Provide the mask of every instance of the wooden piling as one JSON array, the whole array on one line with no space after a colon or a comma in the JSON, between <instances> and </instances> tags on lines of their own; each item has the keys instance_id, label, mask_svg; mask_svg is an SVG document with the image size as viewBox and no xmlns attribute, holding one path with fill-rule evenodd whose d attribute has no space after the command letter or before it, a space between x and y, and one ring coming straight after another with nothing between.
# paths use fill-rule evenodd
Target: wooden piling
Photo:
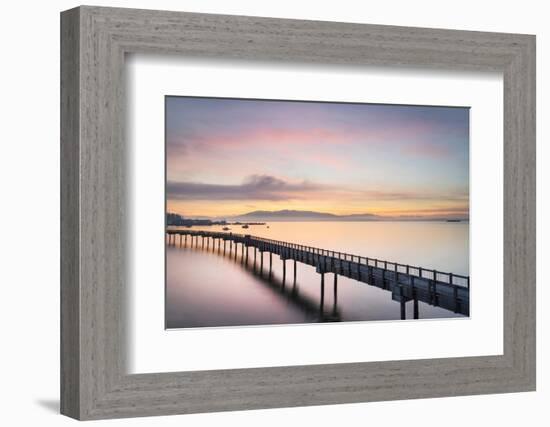
<instances>
[{"instance_id":1,"label":"wooden piling","mask_svg":"<svg viewBox=\"0 0 550 427\"><path fill-rule=\"evenodd\" d=\"M260 274L263 275L263 260L264 256L263 255L263 251L260 251Z\"/></svg>"},{"instance_id":2,"label":"wooden piling","mask_svg":"<svg viewBox=\"0 0 550 427\"><path fill-rule=\"evenodd\" d=\"M333 291L333 300L334 310L336 309L337 301L337 294L338 280L338 276L335 272L334 274L334 278Z\"/></svg>"},{"instance_id":3,"label":"wooden piling","mask_svg":"<svg viewBox=\"0 0 550 427\"><path fill-rule=\"evenodd\" d=\"M459 307L458 290L456 286L453 289L453 297L455 305L454 311L455 313L458 312Z\"/></svg>"},{"instance_id":4,"label":"wooden piling","mask_svg":"<svg viewBox=\"0 0 550 427\"><path fill-rule=\"evenodd\" d=\"M320 273L321 277L320 297L320 312L322 316L324 309L324 290L325 286L324 277L324 273Z\"/></svg>"}]
</instances>

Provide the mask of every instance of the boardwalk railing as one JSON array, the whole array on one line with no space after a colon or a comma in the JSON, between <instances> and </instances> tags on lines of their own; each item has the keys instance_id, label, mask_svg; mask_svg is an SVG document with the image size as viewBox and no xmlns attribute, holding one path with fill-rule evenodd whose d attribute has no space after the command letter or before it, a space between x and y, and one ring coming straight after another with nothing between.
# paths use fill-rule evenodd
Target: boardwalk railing
<instances>
[{"instance_id":1,"label":"boardwalk railing","mask_svg":"<svg viewBox=\"0 0 550 427\"><path fill-rule=\"evenodd\" d=\"M248 236L252 239L269 243L287 248L310 252L317 255L328 257L344 261L349 261L365 265L381 268L399 273L401 273L420 278L426 278L440 282L469 288L469 277L457 274L444 272L435 270L387 261L335 251L323 249L287 242L258 237ZM246 237L246 235L233 234L235 236Z\"/></svg>"},{"instance_id":2,"label":"boardwalk railing","mask_svg":"<svg viewBox=\"0 0 550 427\"><path fill-rule=\"evenodd\" d=\"M229 252L233 252L233 242L235 246L234 254L237 255L237 244L241 244L242 257L248 265L249 248L254 248L254 266L256 266L257 251L260 251L260 270L263 271L264 251L269 253L269 271L271 272L273 254L279 255L283 262L283 283L286 277L286 260L294 260L294 282L296 278L296 262L307 264L315 267L317 272L321 275L321 298L324 294L324 274L334 273L334 284L336 288L338 274L346 277L391 291L393 299L401 303L402 319L404 316L405 302L414 300L414 316L418 316L418 300L469 316L469 277L462 275L361 256L303 245L244 234L178 229L168 229L167 233L169 243L175 243L177 237L186 241L188 236L197 243L201 237L203 248L205 243L209 247L211 238L213 247L218 243L219 252L223 243L223 252L226 253L226 242L230 242Z\"/></svg>"}]
</instances>

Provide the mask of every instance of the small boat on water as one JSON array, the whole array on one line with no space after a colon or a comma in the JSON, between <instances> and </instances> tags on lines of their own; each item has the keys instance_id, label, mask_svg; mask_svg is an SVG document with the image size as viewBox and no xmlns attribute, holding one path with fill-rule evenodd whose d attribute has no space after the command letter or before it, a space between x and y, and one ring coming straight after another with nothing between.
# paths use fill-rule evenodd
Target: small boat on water
<instances>
[{"instance_id":1,"label":"small boat on water","mask_svg":"<svg viewBox=\"0 0 550 427\"><path fill-rule=\"evenodd\" d=\"M249 227L249 225L247 224L245 224L243 225L242 226L243 229L248 229Z\"/></svg>"},{"instance_id":2,"label":"small boat on water","mask_svg":"<svg viewBox=\"0 0 550 427\"><path fill-rule=\"evenodd\" d=\"M228 231L231 229L228 227L223 227L222 231L223 230L224 231Z\"/></svg>"},{"instance_id":3,"label":"small boat on water","mask_svg":"<svg viewBox=\"0 0 550 427\"><path fill-rule=\"evenodd\" d=\"M446 222L461 222L461 220L459 219L447 219Z\"/></svg>"}]
</instances>

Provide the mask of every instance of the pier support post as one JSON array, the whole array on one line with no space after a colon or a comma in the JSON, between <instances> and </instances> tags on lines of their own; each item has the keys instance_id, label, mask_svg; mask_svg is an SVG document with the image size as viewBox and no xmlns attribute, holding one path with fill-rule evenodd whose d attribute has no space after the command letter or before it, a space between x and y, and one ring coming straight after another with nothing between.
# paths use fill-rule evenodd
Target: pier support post
<instances>
[{"instance_id":1,"label":"pier support post","mask_svg":"<svg viewBox=\"0 0 550 427\"><path fill-rule=\"evenodd\" d=\"M283 258L282 260L283 264L283 277L282 281L283 287L285 286L286 276L286 259Z\"/></svg>"},{"instance_id":2,"label":"pier support post","mask_svg":"<svg viewBox=\"0 0 550 427\"><path fill-rule=\"evenodd\" d=\"M402 299L400 303L400 310L401 320L405 320L406 318L406 304L404 299Z\"/></svg>"},{"instance_id":3,"label":"pier support post","mask_svg":"<svg viewBox=\"0 0 550 427\"><path fill-rule=\"evenodd\" d=\"M263 255L263 251L260 251L260 275L264 276L263 275L263 260L264 256Z\"/></svg>"},{"instance_id":4,"label":"pier support post","mask_svg":"<svg viewBox=\"0 0 550 427\"><path fill-rule=\"evenodd\" d=\"M337 295L338 281L338 277L337 273L334 273L334 283L333 288L334 310L336 310L337 300Z\"/></svg>"},{"instance_id":5,"label":"pier support post","mask_svg":"<svg viewBox=\"0 0 550 427\"><path fill-rule=\"evenodd\" d=\"M324 289L325 285L324 278L324 273L320 273L321 277L321 281L320 298L320 312L321 316L322 316L324 309Z\"/></svg>"},{"instance_id":6,"label":"pier support post","mask_svg":"<svg viewBox=\"0 0 550 427\"><path fill-rule=\"evenodd\" d=\"M297 270L297 262L298 261L294 260L294 264L293 277L293 286L296 286Z\"/></svg>"},{"instance_id":7,"label":"pier support post","mask_svg":"<svg viewBox=\"0 0 550 427\"><path fill-rule=\"evenodd\" d=\"M271 278L272 274L272 252L269 252L269 278Z\"/></svg>"},{"instance_id":8,"label":"pier support post","mask_svg":"<svg viewBox=\"0 0 550 427\"><path fill-rule=\"evenodd\" d=\"M258 248L254 247L254 271L256 271L256 263L257 253L257 249Z\"/></svg>"},{"instance_id":9,"label":"pier support post","mask_svg":"<svg viewBox=\"0 0 550 427\"><path fill-rule=\"evenodd\" d=\"M225 256L226 252L226 240L224 240L223 247L223 253Z\"/></svg>"},{"instance_id":10,"label":"pier support post","mask_svg":"<svg viewBox=\"0 0 550 427\"><path fill-rule=\"evenodd\" d=\"M418 319L419 317L419 312L418 299L416 298L414 298L413 303L413 317L414 319Z\"/></svg>"}]
</instances>

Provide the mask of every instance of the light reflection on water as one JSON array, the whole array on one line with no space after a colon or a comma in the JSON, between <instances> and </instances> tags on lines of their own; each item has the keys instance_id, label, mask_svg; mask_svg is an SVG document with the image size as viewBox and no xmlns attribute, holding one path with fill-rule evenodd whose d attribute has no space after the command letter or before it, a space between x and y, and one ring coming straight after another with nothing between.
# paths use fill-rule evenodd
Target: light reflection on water
<instances>
[{"instance_id":1,"label":"light reflection on water","mask_svg":"<svg viewBox=\"0 0 550 427\"><path fill-rule=\"evenodd\" d=\"M272 274L269 279L269 253L264 253L263 276L259 272L260 261L258 252L255 270L253 263L253 248L249 249L248 266L244 265L240 245L237 254L221 253L210 244L210 248L191 247L189 237L186 245L167 245L166 323L168 328L172 328L309 323L323 321L400 320L400 304L390 299L392 293L339 275L336 299L333 290L333 274L326 274L323 306L321 310L320 277L312 266L297 263L297 282L293 284L293 261L286 261L286 283L282 283L282 260L274 254ZM264 237L407 264L469 276L468 245L469 224L438 222L271 222L268 226L252 226L248 229L230 225L231 232ZM419 318L440 318L461 316L449 311L419 302ZM223 231L221 226L193 227L193 230ZM406 304L407 318L413 318L411 302Z\"/></svg>"}]
</instances>

